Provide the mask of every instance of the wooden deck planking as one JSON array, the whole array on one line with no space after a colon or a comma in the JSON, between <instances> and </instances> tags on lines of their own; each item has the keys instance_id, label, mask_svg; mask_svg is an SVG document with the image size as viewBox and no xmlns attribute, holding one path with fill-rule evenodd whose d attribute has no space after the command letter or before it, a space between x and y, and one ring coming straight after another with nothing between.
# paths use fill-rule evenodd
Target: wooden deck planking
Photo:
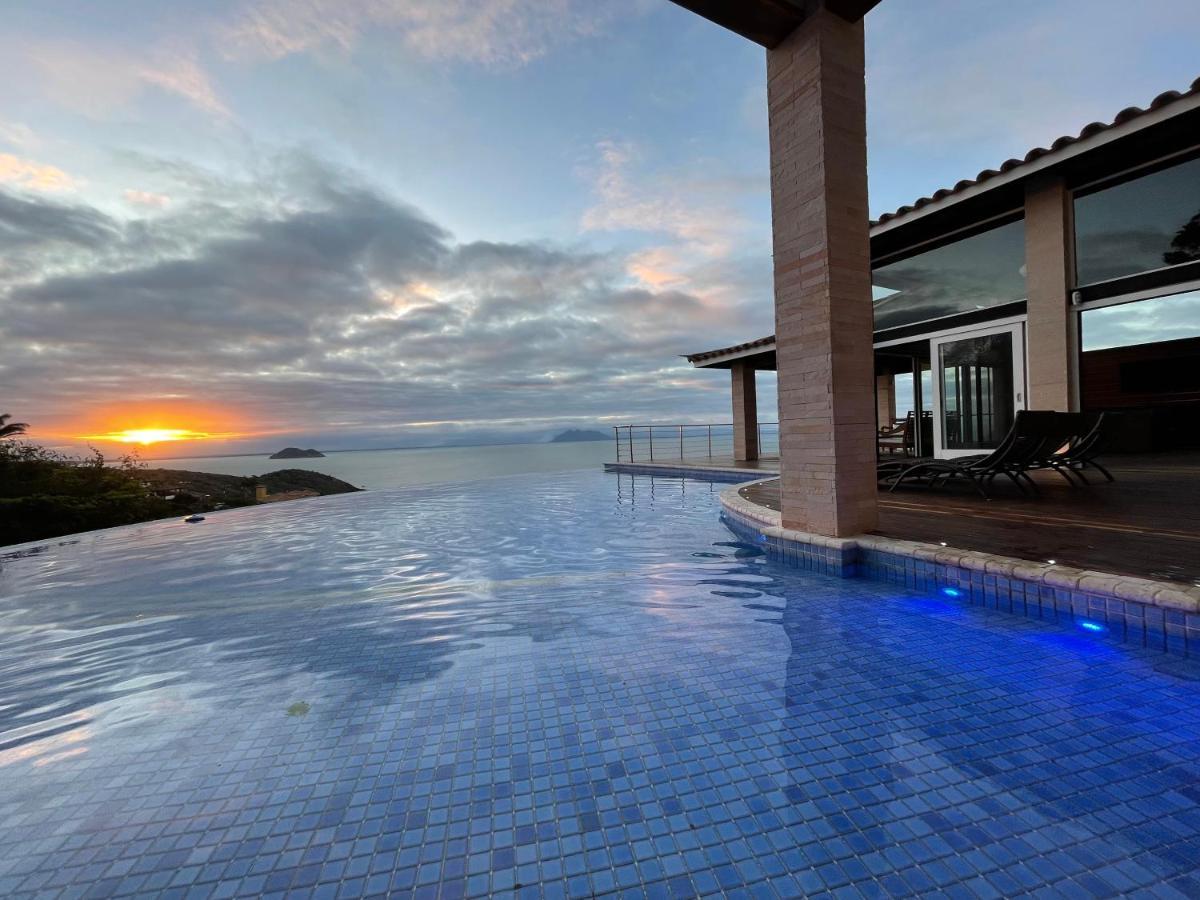
<instances>
[{"instance_id":1,"label":"wooden deck planking","mask_svg":"<svg viewBox=\"0 0 1200 900\"><path fill-rule=\"evenodd\" d=\"M1027 499L997 480L994 500L984 501L968 489L904 489L880 493L880 535L1039 561L1051 560L1081 568L1200 585L1200 455L1175 455L1115 457L1105 461L1118 480L1112 485L1094 477L1092 487L1072 488L1057 474L1042 472L1034 475L1043 493L1038 499ZM778 510L777 482L746 490L748 498Z\"/></svg>"}]
</instances>

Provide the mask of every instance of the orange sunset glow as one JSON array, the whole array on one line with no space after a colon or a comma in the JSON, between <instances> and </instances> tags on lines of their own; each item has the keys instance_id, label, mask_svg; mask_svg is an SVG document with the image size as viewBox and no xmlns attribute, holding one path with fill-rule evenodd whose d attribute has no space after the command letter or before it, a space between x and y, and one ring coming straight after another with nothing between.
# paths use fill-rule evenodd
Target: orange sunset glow
<instances>
[{"instance_id":1,"label":"orange sunset glow","mask_svg":"<svg viewBox=\"0 0 1200 900\"><path fill-rule=\"evenodd\" d=\"M247 418L244 412L183 398L172 397L149 400L137 400L86 410L69 420L52 423L48 430L74 442L126 445L145 447L164 444L217 443L251 436L245 427Z\"/></svg>"},{"instance_id":2,"label":"orange sunset glow","mask_svg":"<svg viewBox=\"0 0 1200 900\"><path fill-rule=\"evenodd\" d=\"M202 440L214 437L210 433L177 428L135 428L94 435L84 436L88 440L108 441L131 444L139 444L145 446L162 442Z\"/></svg>"}]
</instances>

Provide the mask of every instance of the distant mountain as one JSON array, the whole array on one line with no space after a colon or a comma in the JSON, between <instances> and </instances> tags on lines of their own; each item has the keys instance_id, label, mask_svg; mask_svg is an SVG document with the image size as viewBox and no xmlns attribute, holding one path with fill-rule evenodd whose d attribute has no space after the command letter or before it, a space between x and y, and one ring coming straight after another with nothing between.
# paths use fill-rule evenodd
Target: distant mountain
<instances>
[{"instance_id":1,"label":"distant mountain","mask_svg":"<svg viewBox=\"0 0 1200 900\"><path fill-rule=\"evenodd\" d=\"M268 459L289 459L312 458L323 458L324 454L314 449L302 449L294 447L288 447L271 455Z\"/></svg>"},{"instance_id":2,"label":"distant mountain","mask_svg":"<svg viewBox=\"0 0 1200 900\"><path fill-rule=\"evenodd\" d=\"M551 442L557 443L574 442L605 441L612 440L612 436L599 431L591 430L587 430L571 429L563 432L554 437Z\"/></svg>"}]
</instances>

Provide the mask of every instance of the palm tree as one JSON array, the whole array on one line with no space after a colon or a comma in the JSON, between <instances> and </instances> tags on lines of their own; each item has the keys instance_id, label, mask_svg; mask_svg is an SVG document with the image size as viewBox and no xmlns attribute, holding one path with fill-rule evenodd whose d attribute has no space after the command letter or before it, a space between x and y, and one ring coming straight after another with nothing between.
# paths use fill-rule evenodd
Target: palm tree
<instances>
[{"instance_id":1,"label":"palm tree","mask_svg":"<svg viewBox=\"0 0 1200 900\"><path fill-rule=\"evenodd\" d=\"M26 433L28 427L28 423L14 422L7 421L13 417L9 414L0 414L0 439L18 436Z\"/></svg>"}]
</instances>

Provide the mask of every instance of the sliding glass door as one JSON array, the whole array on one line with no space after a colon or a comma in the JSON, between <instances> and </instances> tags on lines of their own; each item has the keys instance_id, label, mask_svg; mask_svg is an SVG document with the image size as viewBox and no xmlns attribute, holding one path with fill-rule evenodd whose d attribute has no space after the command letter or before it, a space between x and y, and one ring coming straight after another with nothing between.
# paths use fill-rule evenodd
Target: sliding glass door
<instances>
[{"instance_id":1,"label":"sliding glass door","mask_svg":"<svg viewBox=\"0 0 1200 900\"><path fill-rule=\"evenodd\" d=\"M1010 428L1017 410L1024 407L1025 387L1023 325L1015 324L999 327L966 330L940 336L931 340L932 361L935 375L933 397L935 454L941 458L985 453L997 447Z\"/></svg>"}]
</instances>

